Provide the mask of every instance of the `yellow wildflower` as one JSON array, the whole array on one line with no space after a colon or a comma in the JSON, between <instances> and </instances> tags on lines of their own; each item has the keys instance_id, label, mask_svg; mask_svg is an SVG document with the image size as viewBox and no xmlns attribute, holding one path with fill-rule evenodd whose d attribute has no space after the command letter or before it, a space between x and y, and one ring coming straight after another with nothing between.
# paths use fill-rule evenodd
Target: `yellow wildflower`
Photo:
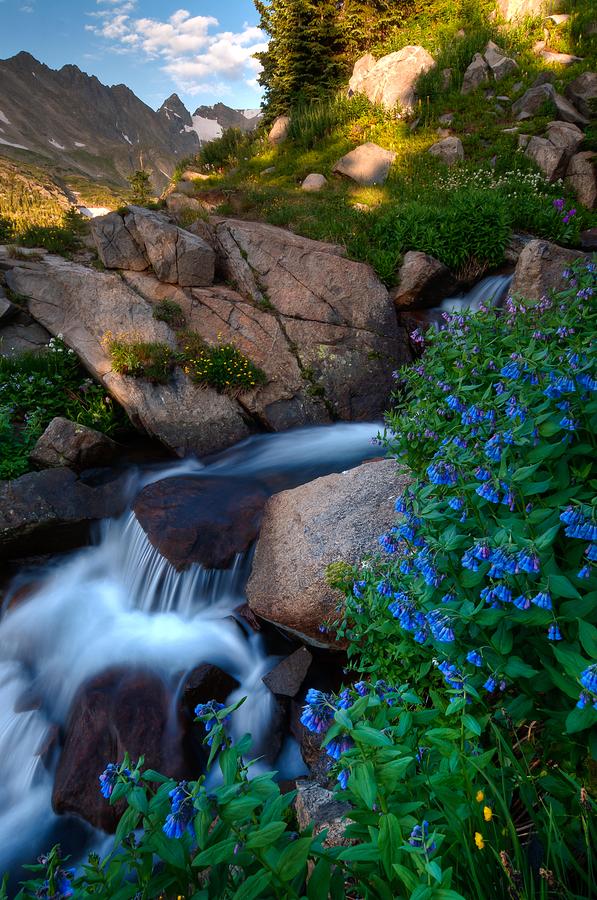
<instances>
[{"instance_id":1,"label":"yellow wildflower","mask_svg":"<svg viewBox=\"0 0 597 900\"><path fill-rule=\"evenodd\" d=\"M483 809L483 815L486 822L492 821L491 820L493 816L493 813L492 809L488 806L486 805Z\"/></svg>"},{"instance_id":2,"label":"yellow wildflower","mask_svg":"<svg viewBox=\"0 0 597 900\"><path fill-rule=\"evenodd\" d=\"M476 832L474 838L476 846L480 851L484 848L485 844L484 838L480 832Z\"/></svg>"},{"instance_id":3,"label":"yellow wildflower","mask_svg":"<svg viewBox=\"0 0 597 900\"><path fill-rule=\"evenodd\" d=\"M479 790L476 795L476 801L479 803L483 802L483 801L485 797L483 790Z\"/></svg>"}]
</instances>

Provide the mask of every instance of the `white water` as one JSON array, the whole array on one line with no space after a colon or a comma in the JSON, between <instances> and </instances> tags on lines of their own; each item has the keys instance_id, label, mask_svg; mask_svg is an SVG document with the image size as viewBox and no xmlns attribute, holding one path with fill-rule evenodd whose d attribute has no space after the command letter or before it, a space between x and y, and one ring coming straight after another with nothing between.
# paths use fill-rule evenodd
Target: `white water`
<instances>
[{"instance_id":1,"label":"white water","mask_svg":"<svg viewBox=\"0 0 597 900\"><path fill-rule=\"evenodd\" d=\"M454 311L469 310L476 313L482 304L489 306L499 306L506 296L512 280L512 275L492 275L483 279L467 292L443 300L440 309L447 312Z\"/></svg>"},{"instance_id":2,"label":"white water","mask_svg":"<svg viewBox=\"0 0 597 900\"><path fill-rule=\"evenodd\" d=\"M30 861L42 848L58 818L50 811L54 760L48 772L38 753L52 727L64 725L73 699L84 681L113 666L148 667L162 676L172 690L182 683L181 674L204 662L216 664L241 682L230 701L248 697L233 719L233 733L237 738L249 730L253 736L256 755L266 749L274 699L260 679L276 661L267 659L257 634L248 638L229 615L242 602L249 560L239 556L229 571L207 571L196 565L180 574L151 546L132 513L117 521L103 522L97 543L61 560L47 572L36 592L9 611L0 622L0 873L16 860ZM284 472L287 485L354 465L378 452L368 443L379 427L374 424L345 424L252 438L213 459L207 466L190 459L137 475L138 486L166 477L184 474L256 477ZM15 713L23 693L39 697L39 709ZM292 748L285 747L286 757L293 757Z\"/></svg>"}]
</instances>

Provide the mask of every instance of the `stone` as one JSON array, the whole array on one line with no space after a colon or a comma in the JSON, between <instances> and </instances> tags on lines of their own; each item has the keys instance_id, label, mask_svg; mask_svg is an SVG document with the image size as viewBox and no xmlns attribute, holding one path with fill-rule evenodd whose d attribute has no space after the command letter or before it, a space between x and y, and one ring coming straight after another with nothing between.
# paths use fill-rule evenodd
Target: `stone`
<instances>
[{"instance_id":1,"label":"stone","mask_svg":"<svg viewBox=\"0 0 597 900\"><path fill-rule=\"evenodd\" d=\"M362 185L383 185L387 179L390 168L396 157L396 152L386 150L371 141L359 146L338 160L332 169L334 173L343 175Z\"/></svg>"},{"instance_id":2,"label":"stone","mask_svg":"<svg viewBox=\"0 0 597 900\"><path fill-rule=\"evenodd\" d=\"M144 253L134 239L126 226L123 216L116 212L111 212L106 215L93 218L90 222L91 232L94 239L99 257L104 266L109 269L124 269L138 271L145 271L149 266L149 262Z\"/></svg>"},{"instance_id":3,"label":"stone","mask_svg":"<svg viewBox=\"0 0 597 900\"><path fill-rule=\"evenodd\" d=\"M582 115L588 119L597 115L597 73L593 72L584 72L568 84L565 89L565 95L570 102L575 106Z\"/></svg>"},{"instance_id":4,"label":"stone","mask_svg":"<svg viewBox=\"0 0 597 900\"><path fill-rule=\"evenodd\" d=\"M290 697L296 697L302 686L312 662L313 656L306 647L301 647L277 665L261 679L273 694Z\"/></svg>"},{"instance_id":5,"label":"stone","mask_svg":"<svg viewBox=\"0 0 597 900\"><path fill-rule=\"evenodd\" d=\"M555 103L555 88L549 83L543 83L532 87L525 92L522 97L513 103L512 108L512 112L519 120L525 117L530 117L536 115L539 110L547 103Z\"/></svg>"},{"instance_id":6,"label":"stone","mask_svg":"<svg viewBox=\"0 0 597 900\"><path fill-rule=\"evenodd\" d=\"M570 54L557 52L544 48L539 51L538 55L546 62L550 64L556 64L566 66L573 65L574 63L582 61L580 57Z\"/></svg>"},{"instance_id":7,"label":"stone","mask_svg":"<svg viewBox=\"0 0 597 900\"><path fill-rule=\"evenodd\" d=\"M291 122L289 115L281 115L276 118L268 134L268 142L273 145L278 145L287 139Z\"/></svg>"},{"instance_id":8,"label":"stone","mask_svg":"<svg viewBox=\"0 0 597 900\"><path fill-rule=\"evenodd\" d=\"M454 119L454 113L445 113L439 116L438 121L441 125L446 126L450 126Z\"/></svg>"},{"instance_id":9,"label":"stone","mask_svg":"<svg viewBox=\"0 0 597 900\"><path fill-rule=\"evenodd\" d=\"M557 27L569 21L571 17L569 14L551 14L546 17L548 21L553 22Z\"/></svg>"},{"instance_id":10,"label":"stone","mask_svg":"<svg viewBox=\"0 0 597 900\"><path fill-rule=\"evenodd\" d=\"M548 5L548 0L498 0L498 9L503 18L507 21L529 17L534 17L542 14Z\"/></svg>"},{"instance_id":11,"label":"stone","mask_svg":"<svg viewBox=\"0 0 597 900\"><path fill-rule=\"evenodd\" d=\"M553 182L563 175L567 158L567 154L565 149L556 147L548 140L544 138L532 136L526 148L525 155L535 163L541 170L548 181Z\"/></svg>"},{"instance_id":12,"label":"stone","mask_svg":"<svg viewBox=\"0 0 597 900\"><path fill-rule=\"evenodd\" d=\"M353 72L349 82L348 88L349 96L355 93L361 92L361 87L362 83L376 63L376 59L371 53L367 53L356 61L353 68Z\"/></svg>"},{"instance_id":13,"label":"stone","mask_svg":"<svg viewBox=\"0 0 597 900\"><path fill-rule=\"evenodd\" d=\"M134 513L152 545L179 571L194 563L209 569L227 568L238 554L245 553L258 534L264 507L270 492L254 480L207 478L191 475L182 475L154 482L142 489L132 505Z\"/></svg>"},{"instance_id":14,"label":"stone","mask_svg":"<svg viewBox=\"0 0 597 900\"><path fill-rule=\"evenodd\" d=\"M519 149L525 150L528 146L531 139L531 136L527 134L519 134L517 144Z\"/></svg>"},{"instance_id":15,"label":"stone","mask_svg":"<svg viewBox=\"0 0 597 900\"><path fill-rule=\"evenodd\" d=\"M511 236L506 247L504 255L505 262L511 265L516 266L521 253L524 248L532 239L530 236L521 234L514 233Z\"/></svg>"},{"instance_id":16,"label":"stone","mask_svg":"<svg viewBox=\"0 0 597 900\"><path fill-rule=\"evenodd\" d=\"M199 704L214 700L221 703L225 703L232 692L239 687L239 681L217 666L209 663L203 663L194 668L186 678L180 694L181 704L189 716L193 717L195 708Z\"/></svg>"},{"instance_id":17,"label":"stone","mask_svg":"<svg viewBox=\"0 0 597 900\"><path fill-rule=\"evenodd\" d=\"M30 353L35 353L46 350L52 334L36 322L25 312L16 310L13 316L6 321L0 322L0 356L7 357L17 356L25 352Z\"/></svg>"},{"instance_id":18,"label":"stone","mask_svg":"<svg viewBox=\"0 0 597 900\"><path fill-rule=\"evenodd\" d=\"M391 292L391 296L397 308L401 309L419 306L437 306L443 298L450 296L456 286L456 282L445 265L433 257L420 251L408 251L404 256L403 263L400 269L398 286Z\"/></svg>"},{"instance_id":19,"label":"stone","mask_svg":"<svg viewBox=\"0 0 597 900\"><path fill-rule=\"evenodd\" d=\"M8 299L0 283L0 325L4 325L17 314L18 308Z\"/></svg>"},{"instance_id":20,"label":"stone","mask_svg":"<svg viewBox=\"0 0 597 900\"><path fill-rule=\"evenodd\" d=\"M102 519L120 515L126 507L126 475L116 475L96 485L87 482L69 468L53 468L38 472L29 473L10 481L0 481L0 559L9 559L40 553L51 553L79 546L87 541L90 525Z\"/></svg>"},{"instance_id":21,"label":"stone","mask_svg":"<svg viewBox=\"0 0 597 900\"><path fill-rule=\"evenodd\" d=\"M323 843L323 847L332 847L343 846L349 843L345 837L345 830L350 821L347 817L351 808L348 804L338 800L335 794L312 779L301 779L297 781L297 792L294 804L299 829L303 830L312 827L314 836L327 828L327 834Z\"/></svg>"},{"instance_id":22,"label":"stone","mask_svg":"<svg viewBox=\"0 0 597 900\"><path fill-rule=\"evenodd\" d=\"M166 206L170 215L176 220L183 218L187 219L191 216L198 218L206 215L205 206L197 199L180 192L175 192L170 194L166 198Z\"/></svg>"},{"instance_id":23,"label":"stone","mask_svg":"<svg viewBox=\"0 0 597 900\"><path fill-rule=\"evenodd\" d=\"M421 46L409 45L396 52L382 57L362 75L358 74L354 83L353 91L365 94L372 103L379 103L389 110L394 110L398 105L401 111L409 111L414 107L416 99L415 89L418 78L436 65L433 57Z\"/></svg>"},{"instance_id":24,"label":"stone","mask_svg":"<svg viewBox=\"0 0 597 900\"><path fill-rule=\"evenodd\" d=\"M193 170L188 169L183 172L180 181L196 181L207 180L211 177L210 175Z\"/></svg>"},{"instance_id":25,"label":"stone","mask_svg":"<svg viewBox=\"0 0 597 900\"><path fill-rule=\"evenodd\" d=\"M482 84L488 81L490 76L490 68L483 56L479 53L475 53L472 61L465 71L461 89L461 93L466 95L477 89Z\"/></svg>"},{"instance_id":26,"label":"stone","mask_svg":"<svg viewBox=\"0 0 597 900\"><path fill-rule=\"evenodd\" d=\"M597 226L589 229L582 231L580 235L580 245L583 250L592 251L597 251Z\"/></svg>"},{"instance_id":27,"label":"stone","mask_svg":"<svg viewBox=\"0 0 597 900\"><path fill-rule=\"evenodd\" d=\"M572 123L581 126L585 126L589 124L589 119L579 113L577 109L562 95L554 93L554 102L556 110L556 118L562 121Z\"/></svg>"},{"instance_id":28,"label":"stone","mask_svg":"<svg viewBox=\"0 0 597 900\"><path fill-rule=\"evenodd\" d=\"M303 191L310 192L317 192L325 188L328 182L324 175L316 173L311 173L303 180L301 187Z\"/></svg>"},{"instance_id":29,"label":"stone","mask_svg":"<svg viewBox=\"0 0 597 900\"><path fill-rule=\"evenodd\" d=\"M592 210L597 208L597 154L594 150L575 154L570 161L566 174L565 182L575 193L579 202L587 208Z\"/></svg>"},{"instance_id":30,"label":"stone","mask_svg":"<svg viewBox=\"0 0 597 900\"><path fill-rule=\"evenodd\" d=\"M547 128L546 137L556 148L564 150L568 154L574 154L583 141L585 137L584 133L575 125L571 123L560 121L549 122Z\"/></svg>"},{"instance_id":31,"label":"stone","mask_svg":"<svg viewBox=\"0 0 597 900\"><path fill-rule=\"evenodd\" d=\"M343 561L351 565L360 561L365 554L376 551L379 537L395 520L394 501L408 483L408 476L398 470L395 461L383 460L362 465L347 472L325 476L300 487L274 495L267 503L247 589L247 599L254 613L313 646L338 647L335 636L321 631L319 627L336 618L341 595L327 584L325 574L329 563Z\"/></svg>"},{"instance_id":32,"label":"stone","mask_svg":"<svg viewBox=\"0 0 597 900\"><path fill-rule=\"evenodd\" d=\"M130 206L124 218L126 229L132 234L138 245L142 247L159 281L184 286L206 286L212 284L214 279L215 257L213 249L200 238L172 224L163 216L140 207Z\"/></svg>"},{"instance_id":33,"label":"stone","mask_svg":"<svg viewBox=\"0 0 597 900\"><path fill-rule=\"evenodd\" d=\"M510 294L522 297L527 300L538 301L552 290L556 291L565 287L566 283L562 276L562 271L576 260L584 257L582 252L563 248L555 244L542 240L530 240L520 254L510 288Z\"/></svg>"},{"instance_id":34,"label":"stone","mask_svg":"<svg viewBox=\"0 0 597 900\"><path fill-rule=\"evenodd\" d=\"M115 274L95 270L50 255L33 268L15 268L6 275L10 288L29 298L29 310L36 319L54 335L62 334L66 344L74 350L85 367L125 409L132 422L181 455L193 452L201 455L225 448L249 435L250 431L245 414L235 400L210 388L196 385L177 367L166 384L154 384L144 379L120 375L113 370L105 338L108 333L136 340L161 342L176 348L175 336L167 325L154 319L152 305Z\"/></svg>"},{"instance_id":35,"label":"stone","mask_svg":"<svg viewBox=\"0 0 597 900\"><path fill-rule=\"evenodd\" d=\"M120 761L126 751L135 761L142 754L145 758L145 766L171 776L178 774L170 769L162 748L169 714L169 697L160 678L148 672L119 669L112 669L93 678L84 685L73 702L66 727L66 733L55 776L52 798L53 810L59 814L73 813L96 827L113 833L125 807L124 803L112 805L101 796L97 779L110 761Z\"/></svg>"},{"instance_id":36,"label":"stone","mask_svg":"<svg viewBox=\"0 0 597 900\"><path fill-rule=\"evenodd\" d=\"M464 160L464 151L461 139L455 136L450 136L442 139L434 144L429 148L428 153L439 159L442 162L451 167L458 162Z\"/></svg>"},{"instance_id":37,"label":"stone","mask_svg":"<svg viewBox=\"0 0 597 900\"><path fill-rule=\"evenodd\" d=\"M66 466L77 470L106 465L112 462L118 451L118 445L103 433L71 421L63 417L54 417L36 443L30 455L30 462L41 468L50 468Z\"/></svg>"},{"instance_id":38,"label":"stone","mask_svg":"<svg viewBox=\"0 0 597 900\"><path fill-rule=\"evenodd\" d=\"M262 170L260 174L263 176L264 175L270 175L276 172L276 168L275 166L271 166Z\"/></svg>"},{"instance_id":39,"label":"stone","mask_svg":"<svg viewBox=\"0 0 597 900\"><path fill-rule=\"evenodd\" d=\"M244 298L245 304L231 308L230 303L204 291L191 292L200 306L197 312L197 328L203 335L235 327L237 346L269 374L276 365L278 383L243 399L246 407L253 399L274 430L294 424L329 421L329 405L337 418L370 420L383 411L392 383L391 371L396 359L407 360L411 354L398 324L395 310L387 291L369 266L343 258L345 250L335 245L313 241L272 226L259 223L230 219L218 222L216 230L222 274ZM282 393L284 383L289 387Z\"/></svg>"},{"instance_id":40,"label":"stone","mask_svg":"<svg viewBox=\"0 0 597 900\"><path fill-rule=\"evenodd\" d=\"M519 67L515 60L506 56L504 52L492 41L489 41L485 49L484 56L486 62L489 66L495 80L498 81L510 74Z\"/></svg>"}]
</instances>

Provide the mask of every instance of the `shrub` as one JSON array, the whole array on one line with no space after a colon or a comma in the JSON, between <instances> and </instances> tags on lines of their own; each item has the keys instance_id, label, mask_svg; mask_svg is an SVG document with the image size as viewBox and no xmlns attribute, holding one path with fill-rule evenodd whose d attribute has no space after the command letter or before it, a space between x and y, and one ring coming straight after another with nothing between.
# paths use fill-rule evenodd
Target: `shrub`
<instances>
[{"instance_id":1,"label":"shrub","mask_svg":"<svg viewBox=\"0 0 597 900\"><path fill-rule=\"evenodd\" d=\"M288 136L298 148L309 149L316 147L319 142L347 124L367 113L375 113L377 118L385 118L384 112L370 103L364 95L358 95L348 98L343 95L306 104L300 105L293 110Z\"/></svg>"},{"instance_id":2,"label":"shrub","mask_svg":"<svg viewBox=\"0 0 597 900\"><path fill-rule=\"evenodd\" d=\"M204 172L217 171L237 164L242 157L249 154L249 149L256 137L250 133L243 133L239 128L227 128L220 138L205 143L196 159L196 163Z\"/></svg>"},{"instance_id":3,"label":"shrub","mask_svg":"<svg viewBox=\"0 0 597 900\"><path fill-rule=\"evenodd\" d=\"M168 380L175 365L174 353L168 345L160 342L137 341L124 338L114 338L107 336L106 343L114 371L119 374L137 378L145 378L156 383L164 383Z\"/></svg>"},{"instance_id":4,"label":"shrub","mask_svg":"<svg viewBox=\"0 0 597 900\"><path fill-rule=\"evenodd\" d=\"M158 320L164 322L171 327L175 329L182 329L186 324L186 319L183 311L180 305L174 301L165 298L163 301L156 303L153 309L153 317Z\"/></svg>"},{"instance_id":5,"label":"shrub","mask_svg":"<svg viewBox=\"0 0 597 900\"><path fill-rule=\"evenodd\" d=\"M227 392L252 388L267 381L265 373L240 352L232 343L226 343L211 347L195 348L195 353L185 352L184 370L196 382L206 384L219 390Z\"/></svg>"}]
</instances>

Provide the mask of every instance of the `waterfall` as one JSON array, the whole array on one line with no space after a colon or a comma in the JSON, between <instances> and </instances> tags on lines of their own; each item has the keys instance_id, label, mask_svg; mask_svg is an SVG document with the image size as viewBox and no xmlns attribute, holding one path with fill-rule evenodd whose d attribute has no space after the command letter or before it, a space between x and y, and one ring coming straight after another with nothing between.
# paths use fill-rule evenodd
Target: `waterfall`
<instances>
[{"instance_id":1,"label":"waterfall","mask_svg":"<svg viewBox=\"0 0 597 900\"><path fill-rule=\"evenodd\" d=\"M507 295L512 279L512 275L492 275L482 279L467 292L443 300L440 308L442 312L469 310L473 312L477 312L482 303L488 306L500 306Z\"/></svg>"}]
</instances>

